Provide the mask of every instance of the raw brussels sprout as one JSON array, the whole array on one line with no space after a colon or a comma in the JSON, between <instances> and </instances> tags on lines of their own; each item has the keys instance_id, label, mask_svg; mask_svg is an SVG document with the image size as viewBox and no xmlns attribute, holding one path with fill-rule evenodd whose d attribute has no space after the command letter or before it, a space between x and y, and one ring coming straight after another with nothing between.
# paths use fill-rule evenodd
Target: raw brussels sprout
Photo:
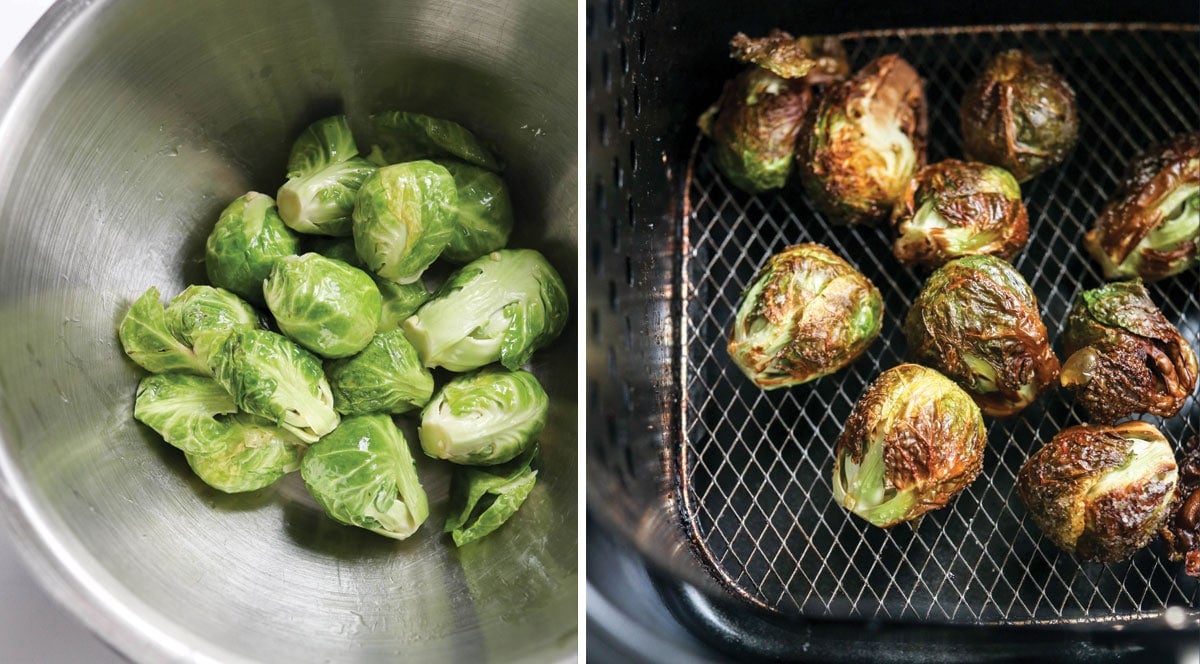
<instances>
[{"instance_id":1,"label":"raw brussels sprout","mask_svg":"<svg viewBox=\"0 0 1200 664\"><path fill-rule=\"evenodd\" d=\"M371 116L371 121L377 137L379 157L386 163L392 164L427 159L453 158L495 172L502 171L502 165L492 152L486 147L467 129L455 122L415 113L393 111Z\"/></svg>"},{"instance_id":2,"label":"raw brussels sprout","mask_svg":"<svg viewBox=\"0 0 1200 664\"><path fill-rule=\"evenodd\" d=\"M1200 131L1181 136L1141 156L1132 163L1115 198L1108 204L1084 239L1085 247L1101 265L1107 279L1122 279L1136 276L1151 281L1178 274L1200 265Z\"/></svg>"},{"instance_id":3,"label":"raw brussels sprout","mask_svg":"<svg viewBox=\"0 0 1200 664\"><path fill-rule=\"evenodd\" d=\"M288 163L288 180L277 193L278 209L281 218L290 228L303 233L336 236L351 236L352 215L357 193L362 184L376 169L375 165L359 157L357 147L345 116L339 115L322 119L309 126L294 143Z\"/></svg>"},{"instance_id":4,"label":"raw brussels sprout","mask_svg":"<svg viewBox=\"0 0 1200 664\"><path fill-rule=\"evenodd\" d=\"M513 371L491 368L473 374L457 377L445 385L422 411L419 435L422 448L428 456L466 465L495 465L510 461L532 445L545 426L548 410L548 396L534 375L525 371Z\"/></svg>"},{"instance_id":5,"label":"raw brussels sprout","mask_svg":"<svg viewBox=\"0 0 1200 664\"><path fill-rule=\"evenodd\" d=\"M1195 391L1198 373L1197 358L1189 345L1157 308L1140 281L1114 283L1080 293L1067 319L1063 342L1067 358L1062 368L1061 385L1075 391L1076 398L1085 408L1092 419L1105 424L1136 414L1147 413L1169 418L1179 413L1187 397Z\"/></svg>"},{"instance_id":6,"label":"raw brussels sprout","mask_svg":"<svg viewBox=\"0 0 1200 664\"><path fill-rule=\"evenodd\" d=\"M432 373L422 365L416 351L399 329L376 335L362 352L350 358L329 363L327 375L331 386L335 409L344 415L379 413L399 414L424 406L433 395L434 383Z\"/></svg>"},{"instance_id":7,"label":"raw brussels sprout","mask_svg":"<svg viewBox=\"0 0 1200 664\"><path fill-rule=\"evenodd\" d=\"M360 190L353 215L353 232L357 254L370 270L381 277L403 284L416 282L426 268L442 253L453 235L455 210L458 204L457 191L453 177L444 167L429 161L416 161L382 167L365 182Z\"/></svg>"},{"instance_id":8,"label":"raw brussels sprout","mask_svg":"<svg viewBox=\"0 0 1200 664\"><path fill-rule=\"evenodd\" d=\"M227 421L218 449L206 454L186 453L186 460L191 468L207 485L226 493L237 493L253 491L267 487L286 474L298 469L305 444L300 439L262 419L248 414L237 414Z\"/></svg>"},{"instance_id":9,"label":"raw brussels sprout","mask_svg":"<svg viewBox=\"0 0 1200 664\"><path fill-rule=\"evenodd\" d=\"M413 534L428 516L427 498L418 478L414 461L403 435L388 416L377 414L348 417L331 433L309 448L301 464L301 473L310 494L329 516L340 523L360 527L394 539L405 539Z\"/></svg>"},{"instance_id":10,"label":"raw brussels sprout","mask_svg":"<svg viewBox=\"0 0 1200 664\"><path fill-rule=\"evenodd\" d=\"M1114 426L1078 425L1063 430L1027 460L1018 473L1017 492L1037 527L1059 547L1085 561L1114 562L1125 559L1147 544L1164 521L1176 487L1177 469L1171 446L1158 430L1148 423L1133 421Z\"/></svg>"},{"instance_id":11,"label":"raw brussels sprout","mask_svg":"<svg viewBox=\"0 0 1200 664\"><path fill-rule=\"evenodd\" d=\"M399 329L403 321L413 314L428 300L431 295L421 280L408 284L399 284L368 273L375 282L382 298L382 309L376 335ZM366 266L358 258L353 240L349 238L314 238L306 243L307 251L320 254L328 258L342 261L354 267L366 270Z\"/></svg>"},{"instance_id":12,"label":"raw brussels sprout","mask_svg":"<svg viewBox=\"0 0 1200 664\"><path fill-rule=\"evenodd\" d=\"M835 221L852 224L873 222L887 217L915 172L924 165L926 153L927 111L922 82L918 74L905 60L894 54L875 59L850 79L829 89L803 129L797 147L798 166L804 187L819 209Z\"/></svg>"},{"instance_id":13,"label":"raw brussels sprout","mask_svg":"<svg viewBox=\"0 0 1200 664\"><path fill-rule=\"evenodd\" d=\"M960 107L960 116L964 146L968 159L993 164L1007 169L1020 182L1025 182L1063 160L1076 141L1078 124L1074 92L1065 79L1049 64L1037 64L1025 51L1009 50L996 55L976 80L968 86Z\"/></svg>"},{"instance_id":14,"label":"raw brussels sprout","mask_svg":"<svg viewBox=\"0 0 1200 664\"><path fill-rule=\"evenodd\" d=\"M404 322L403 329L427 367L441 366L452 371L468 371L499 361L510 370L517 370L527 362L534 351L547 345L562 332L569 314L567 290L560 276L541 254L533 250L517 249L497 251L475 260L456 271L415 314Z\"/></svg>"},{"instance_id":15,"label":"raw brussels sprout","mask_svg":"<svg viewBox=\"0 0 1200 664\"><path fill-rule=\"evenodd\" d=\"M843 80L850 73L846 53L840 39L832 36L803 36L796 38L784 31L773 28L765 38L751 38L740 32L731 40L731 57L741 62L753 64L784 79L802 79L817 84Z\"/></svg>"},{"instance_id":16,"label":"raw brussels sprout","mask_svg":"<svg viewBox=\"0 0 1200 664\"><path fill-rule=\"evenodd\" d=\"M1178 471L1178 482L1174 498L1168 510L1168 515L1160 531L1168 557L1171 561L1183 561L1185 574L1200 578L1200 436L1193 436L1182 448Z\"/></svg>"},{"instance_id":17,"label":"raw brussels sprout","mask_svg":"<svg viewBox=\"0 0 1200 664\"><path fill-rule=\"evenodd\" d=\"M237 413L237 406L233 397L220 385L209 378L185 374L159 374L145 377L139 384L134 409L134 418L153 429L169 444L190 454L211 454L221 449L228 425L217 416Z\"/></svg>"},{"instance_id":18,"label":"raw brussels sprout","mask_svg":"<svg viewBox=\"0 0 1200 664\"><path fill-rule=\"evenodd\" d=\"M170 301L165 310L166 326L178 340L190 346L194 344L198 335L210 332L260 328L261 324L257 312L237 295L225 289L202 285L191 285Z\"/></svg>"},{"instance_id":19,"label":"raw brussels sprout","mask_svg":"<svg viewBox=\"0 0 1200 664\"><path fill-rule=\"evenodd\" d=\"M196 354L190 345L177 338L171 331L157 287L149 287L134 303L121 321L118 332L124 351L138 365L153 373L182 372L205 376L210 375L210 370L205 361Z\"/></svg>"},{"instance_id":20,"label":"raw brussels sprout","mask_svg":"<svg viewBox=\"0 0 1200 664\"><path fill-rule=\"evenodd\" d=\"M952 259L970 255L990 254L1009 260L1028 242L1028 218L1017 181L1005 169L976 162L964 162L951 159L926 166L918 172L906 187L892 214L892 224L896 234L892 252L903 265L937 268Z\"/></svg>"},{"instance_id":21,"label":"raw brussels sprout","mask_svg":"<svg viewBox=\"0 0 1200 664\"><path fill-rule=\"evenodd\" d=\"M465 263L505 247L513 226L513 211L507 188L502 178L496 173L468 164L448 160L438 162L450 172L456 186L458 201L449 242L442 254L443 258L458 263Z\"/></svg>"},{"instance_id":22,"label":"raw brussels sprout","mask_svg":"<svg viewBox=\"0 0 1200 664\"><path fill-rule=\"evenodd\" d=\"M208 238L206 245L206 266L208 278L214 285L231 291L254 304L264 305L262 286L277 259L297 253L299 241L294 232L284 224L271 197L257 192L249 192L226 207Z\"/></svg>"},{"instance_id":23,"label":"raw brussels sprout","mask_svg":"<svg viewBox=\"0 0 1200 664\"><path fill-rule=\"evenodd\" d=\"M311 253L300 256L285 257L277 262L263 288L267 305L282 332L306 348L328 358L347 357L363 350L375 334L381 313L382 301L378 288L368 274L342 262Z\"/></svg>"},{"instance_id":24,"label":"raw brussels sprout","mask_svg":"<svg viewBox=\"0 0 1200 664\"><path fill-rule=\"evenodd\" d=\"M334 409L331 391L318 359L282 335L266 330L239 330L220 336L211 342L212 350L207 353L214 377L220 385L230 392L241 410L262 417L294 434L306 443L314 442L337 427L339 417Z\"/></svg>"},{"instance_id":25,"label":"raw brussels sprout","mask_svg":"<svg viewBox=\"0 0 1200 664\"><path fill-rule=\"evenodd\" d=\"M499 528L516 512L528 496L536 481L537 471L534 466L538 452L538 447L535 443L518 457L504 464L485 467L456 466L451 482L449 514L443 531L450 533L456 546L460 547L478 540Z\"/></svg>"},{"instance_id":26,"label":"raw brussels sprout","mask_svg":"<svg viewBox=\"0 0 1200 664\"><path fill-rule=\"evenodd\" d=\"M939 370L969 392L985 413L996 418L1014 414L1032 403L1042 391L1052 386L1059 377L1059 361L1051 349L1034 293L1019 273L1004 260L987 255L966 257L951 261L933 273L907 314L904 329L911 359Z\"/></svg>"},{"instance_id":27,"label":"raw brussels sprout","mask_svg":"<svg viewBox=\"0 0 1200 664\"><path fill-rule=\"evenodd\" d=\"M866 390L854 407L843 432L836 442L832 489L835 501L853 513L878 527L887 528L942 507L973 482L981 471L987 435L979 408L965 391L936 371L919 365L903 364L883 372Z\"/></svg>"},{"instance_id":28,"label":"raw brussels sprout","mask_svg":"<svg viewBox=\"0 0 1200 664\"><path fill-rule=\"evenodd\" d=\"M869 279L838 255L818 244L798 244L772 256L756 276L739 306L728 346L729 355L743 372L761 388L770 389L800 384L832 373L849 364L864 352L880 333L883 313L881 295Z\"/></svg>"}]
</instances>

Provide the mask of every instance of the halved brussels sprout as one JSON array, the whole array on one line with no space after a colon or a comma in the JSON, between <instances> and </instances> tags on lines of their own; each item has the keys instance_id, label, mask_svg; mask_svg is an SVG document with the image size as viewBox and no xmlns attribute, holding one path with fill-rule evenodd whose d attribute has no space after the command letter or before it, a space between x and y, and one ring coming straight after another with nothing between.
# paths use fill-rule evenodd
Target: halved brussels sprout
<instances>
[{"instance_id":1,"label":"halved brussels sprout","mask_svg":"<svg viewBox=\"0 0 1200 664\"><path fill-rule=\"evenodd\" d=\"M169 444L190 454L212 454L221 448L229 426L217 417L238 412L235 400L225 389L210 378L185 374L159 374L145 377L139 384L134 409L134 418L153 429Z\"/></svg>"},{"instance_id":2,"label":"halved brussels sprout","mask_svg":"<svg viewBox=\"0 0 1200 664\"><path fill-rule=\"evenodd\" d=\"M842 433L836 443L832 486L834 499L852 513L877 526L887 528L942 507L974 481L981 471L987 435L980 410L965 391L937 371L914 364L903 364L883 372L866 390L854 407Z\"/></svg>"},{"instance_id":3,"label":"halved brussels sprout","mask_svg":"<svg viewBox=\"0 0 1200 664\"><path fill-rule=\"evenodd\" d=\"M457 189L457 203L450 240L442 254L445 259L458 263L465 263L505 247L508 241L513 225L513 210L505 182L498 174L472 165L447 160L438 162L447 169L453 178Z\"/></svg>"},{"instance_id":4,"label":"halved brussels sprout","mask_svg":"<svg viewBox=\"0 0 1200 664\"><path fill-rule=\"evenodd\" d=\"M1168 515L1159 532L1163 539L1168 558L1173 561L1183 561L1184 573L1194 577L1200 577L1200 436L1193 435L1182 447L1178 464L1178 482L1174 498L1168 510Z\"/></svg>"},{"instance_id":5,"label":"halved brussels sprout","mask_svg":"<svg viewBox=\"0 0 1200 664\"><path fill-rule=\"evenodd\" d=\"M968 159L993 164L1007 169L1020 182L1025 182L1063 160L1076 141L1078 123L1074 92L1065 79L1050 64L1039 64L1021 50L1007 50L996 55L976 80L967 87L960 109L960 116L964 146Z\"/></svg>"},{"instance_id":6,"label":"halved brussels sprout","mask_svg":"<svg viewBox=\"0 0 1200 664\"><path fill-rule=\"evenodd\" d=\"M513 371L491 368L468 375L456 377L445 385L422 411L419 436L423 451L431 457L468 465L495 465L510 461L532 445L545 426L548 410L548 396L534 375L525 371Z\"/></svg>"},{"instance_id":7,"label":"halved brussels sprout","mask_svg":"<svg viewBox=\"0 0 1200 664\"><path fill-rule=\"evenodd\" d=\"M472 132L455 122L416 113L393 111L371 116L371 121L379 143L377 149L383 161L390 164L426 159L453 158L495 172L500 172L503 168L496 156L476 138Z\"/></svg>"},{"instance_id":8,"label":"halved brussels sprout","mask_svg":"<svg viewBox=\"0 0 1200 664\"><path fill-rule=\"evenodd\" d=\"M1136 414L1147 413L1169 418L1179 413L1187 397L1195 391L1198 373L1197 358L1189 345L1157 308L1140 281L1114 283L1080 293L1067 319L1063 342L1068 357L1062 368L1061 381L1063 386L1074 390L1076 397L1094 420L1108 424Z\"/></svg>"},{"instance_id":9,"label":"halved brussels sprout","mask_svg":"<svg viewBox=\"0 0 1200 664\"><path fill-rule=\"evenodd\" d=\"M300 439L260 418L245 413L234 416L227 421L217 449L205 454L186 453L186 460L191 468L207 485L226 493L237 493L253 491L267 487L288 473L298 469L305 444Z\"/></svg>"},{"instance_id":10,"label":"halved brussels sprout","mask_svg":"<svg viewBox=\"0 0 1200 664\"><path fill-rule=\"evenodd\" d=\"M327 358L347 357L363 350L375 334L381 313L382 299L376 284L367 273L340 261L309 252L302 256L285 257L277 262L263 288L267 305L281 331L302 346Z\"/></svg>"},{"instance_id":11,"label":"halved brussels sprout","mask_svg":"<svg viewBox=\"0 0 1200 664\"><path fill-rule=\"evenodd\" d=\"M1028 459L1017 475L1018 494L1038 528L1059 547L1085 561L1116 562L1127 558L1150 541L1165 519L1176 488L1177 467L1170 444L1155 427L1145 422L1133 421L1114 426L1078 425L1063 430Z\"/></svg>"},{"instance_id":12,"label":"halved brussels sprout","mask_svg":"<svg viewBox=\"0 0 1200 664\"><path fill-rule=\"evenodd\" d=\"M399 329L403 321L413 314L430 298L431 294L420 279L410 284L398 284L368 272L374 281L382 298L382 309L376 335ZM328 258L342 261L354 267L367 269L357 255L353 240L349 238L310 238L306 245L307 251L320 254Z\"/></svg>"},{"instance_id":13,"label":"halved brussels sprout","mask_svg":"<svg viewBox=\"0 0 1200 664\"><path fill-rule=\"evenodd\" d=\"M917 72L900 56L892 54L875 59L850 79L829 89L803 129L797 147L798 166L804 187L819 209L837 222L853 224L874 222L887 217L915 172L924 165L926 153L927 111L922 82Z\"/></svg>"},{"instance_id":14,"label":"halved brussels sprout","mask_svg":"<svg viewBox=\"0 0 1200 664\"><path fill-rule=\"evenodd\" d=\"M453 371L468 371L498 361L511 370L517 370L527 362L534 351L547 345L562 332L569 314L569 304L565 284L555 270L537 250L499 250L473 261L455 272L415 314L403 323L404 332L428 367L440 366Z\"/></svg>"},{"instance_id":15,"label":"halved brussels sprout","mask_svg":"<svg viewBox=\"0 0 1200 664\"><path fill-rule=\"evenodd\" d=\"M332 432L308 449L301 464L301 473L310 494L329 516L340 523L360 527L394 539L405 539L413 534L429 515L427 498L418 478L414 461L403 435L388 416L376 414L348 417Z\"/></svg>"},{"instance_id":16,"label":"halved brussels sprout","mask_svg":"<svg viewBox=\"0 0 1200 664\"><path fill-rule=\"evenodd\" d=\"M304 442L311 443L333 430L338 425L339 417L333 407L333 398L319 360L311 354L282 335L266 330L241 330L222 335L207 335L211 350L206 352L216 381L232 394L239 408L246 412L259 416L293 433Z\"/></svg>"},{"instance_id":17,"label":"halved brussels sprout","mask_svg":"<svg viewBox=\"0 0 1200 664\"><path fill-rule=\"evenodd\" d=\"M1131 164L1116 196L1106 207L1084 239L1085 247L1101 265L1107 279L1122 279L1136 276L1151 281L1178 274L1200 265L1200 131L1183 135L1142 155Z\"/></svg>"},{"instance_id":18,"label":"halved brussels sprout","mask_svg":"<svg viewBox=\"0 0 1200 664\"><path fill-rule=\"evenodd\" d=\"M902 264L934 269L959 256L988 254L1010 260L1028 241L1028 217L1016 179L1002 168L976 162L966 162L950 159L924 167L910 181L892 213L892 224L897 236L892 251Z\"/></svg>"},{"instance_id":19,"label":"halved brussels sprout","mask_svg":"<svg viewBox=\"0 0 1200 664\"><path fill-rule=\"evenodd\" d=\"M484 467L456 466L451 482L449 511L444 531L450 533L456 546L460 547L478 540L499 528L519 509L533 488L538 472L534 466L539 451L536 444L526 449L519 457L500 465Z\"/></svg>"},{"instance_id":20,"label":"halved brussels sprout","mask_svg":"<svg viewBox=\"0 0 1200 664\"><path fill-rule=\"evenodd\" d=\"M290 228L303 233L336 236L351 236L352 215L357 193L362 184L376 169L375 165L357 156L358 150L345 115L337 115L319 120L305 129L293 146L288 163L288 180L277 193L279 215Z\"/></svg>"},{"instance_id":21,"label":"halved brussels sprout","mask_svg":"<svg viewBox=\"0 0 1200 664\"><path fill-rule=\"evenodd\" d=\"M1022 276L1008 263L996 257L984 255L965 257L951 261L933 273L909 310L904 325L910 356L915 361L937 369L956 382L971 395L987 415L1001 417L1019 412L1058 380L1060 365L1051 348L1035 295Z\"/></svg>"},{"instance_id":22,"label":"halved brussels sprout","mask_svg":"<svg viewBox=\"0 0 1200 664\"><path fill-rule=\"evenodd\" d=\"M383 167L368 179L360 189L353 215L353 232L357 254L370 270L381 277L403 284L417 282L426 268L442 253L453 235L454 212L458 204L457 191L453 177L444 167L430 161L415 161Z\"/></svg>"},{"instance_id":23,"label":"halved brussels sprout","mask_svg":"<svg viewBox=\"0 0 1200 664\"><path fill-rule=\"evenodd\" d=\"M231 203L222 213L206 242L206 267L208 277L212 284L233 292L252 303L260 305L264 304L262 285L277 259L297 253L299 241L294 232L284 224L271 197L257 192L250 192Z\"/></svg>"},{"instance_id":24,"label":"halved brussels sprout","mask_svg":"<svg viewBox=\"0 0 1200 664\"><path fill-rule=\"evenodd\" d=\"M344 415L375 413L399 414L424 406L433 395L434 383L432 373L422 365L415 349L399 329L376 335L362 352L350 358L333 362L328 365L328 374L336 410Z\"/></svg>"},{"instance_id":25,"label":"halved brussels sprout","mask_svg":"<svg viewBox=\"0 0 1200 664\"><path fill-rule=\"evenodd\" d=\"M121 321L118 332L124 351L138 365L153 373L184 372L208 377L211 372L205 361L194 352L190 344L182 341L173 334L168 324L164 308L160 300L160 293L156 287L150 287L133 304Z\"/></svg>"},{"instance_id":26,"label":"halved brussels sprout","mask_svg":"<svg viewBox=\"0 0 1200 664\"><path fill-rule=\"evenodd\" d=\"M191 285L170 301L165 310L166 326L178 340L190 346L194 344L201 333L260 328L261 324L258 313L246 302L230 291L203 285Z\"/></svg>"},{"instance_id":27,"label":"halved brussels sprout","mask_svg":"<svg viewBox=\"0 0 1200 664\"><path fill-rule=\"evenodd\" d=\"M849 364L864 352L881 332L883 311L881 295L868 278L839 256L823 246L815 244L798 244L772 256L756 276L739 306L728 346L729 355L743 372L761 388L770 389L800 384L832 373Z\"/></svg>"},{"instance_id":28,"label":"halved brussels sprout","mask_svg":"<svg viewBox=\"0 0 1200 664\"><path fill-rule=\"evenodd\" d=\"M843 80L850 73L846 52L839 38L831 36L803 36L796 38L782 30L772 29L765 38L751 38L740 32L730 41L731 57L741 62L750 63L785 79L804 79L808 82L817 84Z\"/></svg>"}]
</instances>

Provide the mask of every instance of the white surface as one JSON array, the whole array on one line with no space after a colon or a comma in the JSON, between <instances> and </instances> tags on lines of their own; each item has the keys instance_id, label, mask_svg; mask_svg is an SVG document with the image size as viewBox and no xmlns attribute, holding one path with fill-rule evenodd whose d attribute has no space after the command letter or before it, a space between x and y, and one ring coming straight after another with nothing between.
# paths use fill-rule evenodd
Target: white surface
<instances>
[{"instance_id":1,"label":"white surface","mask_svg":"<svg viewBox=\"0 0 1200 664\"><path fill-rule=\"evenodd\" d=\"M19 559L8 531L0 526L0 662L52 664L118 664L125 661L112 651L70 614L54 602L31 577ZM0 0L0 62L6 61L24 35L51 4L54 0Z\"/></svg>"}]
</instances>

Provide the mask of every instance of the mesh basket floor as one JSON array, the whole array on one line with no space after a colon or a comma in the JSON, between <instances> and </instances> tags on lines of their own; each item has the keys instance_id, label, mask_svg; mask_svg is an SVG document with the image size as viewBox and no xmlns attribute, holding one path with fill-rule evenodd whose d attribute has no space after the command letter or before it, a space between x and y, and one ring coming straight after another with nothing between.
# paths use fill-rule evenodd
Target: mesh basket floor
<instances>
[{"instance_id":1,"label":"mesh basket floor","mask_svg":"<svg viewBox=\"0 0 1200 664\"><path fill-rule=\"evenodd\" d=\"M702 141L691 163L684 241L681 366L683 431L678 472L684 523L698 552L715 576L751 601L787 614L870 617L981 624L1119 621L1161 615L1167 606L1181 606L1195 620L1199 584L1165 559L1157 542L1118 565L1081 564L1046 540L1028 518L1014 491L1015 474L1029 454L1061 429L1085 420L1064 390L1052 392L1015 417L988 421L989 439L982 476L946 508L926 515L916 530L904 525L884 531L851 516L832 500L832 447L861 391L881 371L902 362L906 351L900 323L924 279L895 262L886 230L831 226L810 206L794 181L782 192L751 196L736 190L714 170ZM867 33L844 36L853 68L891 51L900 53L925 77L930 116L930 162L962 155L956 111L966 85L991 55L1005 48L1020 47L1063 72L1076 90L1082 123L1078 144L1065 163L1022 186L1031 221L1031 243L1013 262L1035 290L1057 355L1063 357L1058 335L1075 294L1104 282L1096 266L1082 249L1081 240L1135 153L1174 134L1200 128L1200 31L1166 26L1036 26L1030 27ZM742 291L770 254L803 240L823 243L854 263L881 289L885 300L884 332L864 356L837 374L805 385L768 392L757 389L731 362L724 347ZM1194 347L1200 347L1200 290L1196 270L1149 286L1153 298ZM1177 446L1200 430L1200 406L1194 393L1177 418L1150 418Z\"/></svg>"}]
</instances>

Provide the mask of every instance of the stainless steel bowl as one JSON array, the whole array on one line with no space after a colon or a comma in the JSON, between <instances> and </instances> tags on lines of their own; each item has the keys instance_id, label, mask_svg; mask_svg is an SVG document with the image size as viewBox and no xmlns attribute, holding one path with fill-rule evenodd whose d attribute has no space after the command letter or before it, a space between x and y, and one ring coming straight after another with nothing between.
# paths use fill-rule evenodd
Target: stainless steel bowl
<instances>
[{"instance_id":1,"label":"stainless steel bowl","mask_svg":"<svg viewBox=\"0 0 1200 664\"><path fill-rule=\"evenodd\" d=\"M114 326L134 297L152 284L171 294L203 278L202 242L223 205L250 188L271 193L279 186L290 141L307 122L339 109L356 116L396 107L450 117L476 129L503 154L519 219L513 245L541 248L576 293L576 11L574 2L441 0L427 2L304 0L259 1L62 0L38 23L0 73L0 439L0 505L30 566L53 594L124 654L146 661L309 661L559 659L574 652L576 637L576 340L574 326L534 363L553 400L538 488L512 522L476 547L456 552L440 533L449 478L441 465L418 461L433 507L429 522L413 539L398 543L334 523L321 514L295 476L259 494L231 497L212 491L193 478L181 455L131 420L132 395L141 372L122 356Z\"/></svg>"}]
</instances>

